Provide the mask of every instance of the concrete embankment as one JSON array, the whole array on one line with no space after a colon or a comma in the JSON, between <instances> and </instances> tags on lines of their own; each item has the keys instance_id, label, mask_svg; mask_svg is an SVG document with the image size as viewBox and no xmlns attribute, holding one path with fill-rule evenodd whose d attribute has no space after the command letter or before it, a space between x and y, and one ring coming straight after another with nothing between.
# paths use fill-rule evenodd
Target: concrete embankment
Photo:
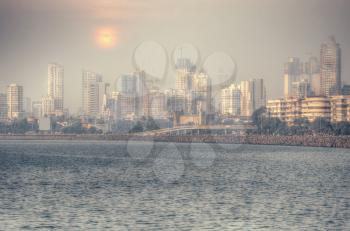
<instances>
[{"instance_id":1,"label":"concrete embankment","mask_svg":"<svg viewBox=\"0 0 350 231\"><path fill-rule=\"evenodd\" d=\"M136 140L142 141L151 140L159 142L182 142L186 143L190 142L203 143L249 144L268 145L278 145L299 146L322 147L350 148L350 136L338 136L318 134L319 135L289 136L259 135L254 135L232 136L227 135L223 136L212 136L208 135L194 136L140 136L127 134L125 135L0 135L0 140L112 140L119 141Z\"/></svg>"}]
</instances>

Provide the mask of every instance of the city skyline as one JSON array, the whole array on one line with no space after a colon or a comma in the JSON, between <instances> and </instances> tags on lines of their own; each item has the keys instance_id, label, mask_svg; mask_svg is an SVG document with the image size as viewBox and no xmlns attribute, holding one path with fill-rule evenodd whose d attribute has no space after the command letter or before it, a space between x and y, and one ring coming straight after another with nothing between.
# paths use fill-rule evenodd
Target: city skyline
<instances>
[{"instance_id":1,"label":"city skyline","mask_svg":"<svg viewBox=\"0 0 350 231\"><path fill-rule=\"evenodd\" d=\"M0 60L0 84L2 88L13 82L23 85L26 90L25 95L32 95L33 100L40 99L46 88L46 64L52 62L57 62L65 66L66 92L67 106L75 111L82 105L76 94L76 87L80 86L81 70L88 69L102 74L105 81L112 83L121 74L135 71L132 65L132 55L135 48L144 41L153 40L164 46L169 55L181 43L191 43L200 50L202 63L204 58L216 51L223 51L234 58L238 67L237 81L260 77L279 86L283 83L283 63L289 57L299 57L304 61L310 52L315 56L319 56L319 46L330 35L335 35L342 48L342 60L343 64L342 77L343 82L349 82L349 46L350 36L346 26L349 1L282 1L284 2L270 0L260 1L221 1L214 3L207 1L201 2L195 1L187 2L181 1L175 5L169 5L153 0L147 4L138 1L131 3L124 1L100 1L96 3L89 1L83 6L82 2L71 3L64 1L50 5L44 1L36 0L29 5L23 1L4 1L0 3L1 14L0 27L3 32L0 47L4 54ZM267 85L268 98L276 98L283 95L283 89L272 85ZM165 87L169 87L174 79L174 73L170 69ZM154 16L162 22L155 23ZM206 25L205 29L198 30L202 25ZM298 12L298 17L293 16L293 12ZM198 16L193 19L193 11ZM200 17L204 15L211 15L210 17ZM74 23L69 24L73 19ZM11 15L16 15L16 19Z\"/></svg>"},{"instance_id":2,"label":"city skyline","mask_svg":"<svg viewBox=\"0 0 350 231\"><path fill-rule=\"evenodd\" d=\"M256 110L266 105L267 99L266 85L263 78L237 81L233 73L231 80L226 80L225 72L217 73L215 68L197 66L196 61L182 55L184 47L180 47L181 56L174 60L175 81L170 88L162 88L156 77L148 74L143 70L121 75L115 79L115 85L103 80L103 76L94 72L83 70L81 86L81 107L77 114L64 107L64 66L54 63L48 63L47 95L42 96L40 114L42 116L57 116L70 114L75 115L85 115L107 119L136 118L152 116L158 118L165 118L170 116L171 112L182 112L189 115L198 115L201 111L207 114L218 113L225 115L230 115L248 117ZM289 57L284 66L283 84L284 92L284 99L294 98L301 99L313 96L330 96L343 94L341 75L341 48L333 36L329 36L327 40L320 45L320 57L310 56L306 62L301 61L299 57ZM22 90L22 110L18 113L27 112L26 116L33 115L38 101L33 101L30 95L23 95L23 85ZM175 89L175 107L180 109L174 110L168 107L173 93L168 92ZM213 84L212 79L218 76L224 76L224 79ZM157 98L158 108L153 108L153 97ZM218 91L213 90L213 86L219 87ZM8 108L11 108L11 103L8 103ZM183 102L179 103L179 96ZM213 76L207 73L215 73ZM222 64L224 68L226 64Z\"/></svg>"},{"instance_id":3,"label":"city skyline","mask_svg":"<svg viewBox=\"0 0 350 231\"><path fill-rule=\"evenodd\" d=\"M0 230L202 230L350 230L350 29L350 0L65 0L0 0Z\"/></svg>"}]
</instances>

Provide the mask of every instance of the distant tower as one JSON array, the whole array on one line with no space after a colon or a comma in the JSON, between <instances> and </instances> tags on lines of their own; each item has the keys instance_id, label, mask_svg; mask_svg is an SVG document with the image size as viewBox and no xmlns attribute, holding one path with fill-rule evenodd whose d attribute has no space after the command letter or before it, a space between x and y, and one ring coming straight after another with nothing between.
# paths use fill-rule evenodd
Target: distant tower
<instances>
[{"instance_id":1,"label":"distant tower","mask_svg":"<svg viewBox=\"0 0 350 231\"><path fill-rule=\"evenodd\" d=\"M52 63L48 65L48 94L47 96L53 100L53 106L52 111L47 114L63 115L64 100L64 70L62 66L58 64L54 63Z\"/></svg>"},{"instance_id":2,"label":"distant tower","mask_svg":"<svg viewBox=\"0 0 350 231\"><path fill-rule=\"evenodd\" d=\"M23 107L23 86L20 86L16 84L12 84L7 87L7 102L8 114L8 118L13 119L15 119L22 118L24 110Z\"/></svg>"},{"instance_id":3,"label":"distant tower","mask_svg":"<svg viewBox=\"0 0 350 231\"><path fill-rule=\"evenodd\" d=\"M221 114L226 115L240 116L241 112L241 93L240 86L237 84L232 84L226 88L221 89L220 102L220 110Z\"/></svg>"},{"instance_id":4,"label":"distant tower","mask_svg":"<svg viewBox=\"0 0 350 231\"><path fill-rule=\"evenodd\" d=\"M253 89L254 89L253 82L250 80L243 80L245 81L241 81L240 85L241 93L241 98L240 96L241 102L241 116L247 117L251 116L254 110L253 105L253 100L254 96Z\"/></svg>"},{"instance_id":5,"label":"distant tower","mask_svg":"<svg viewBox=\"0 0 350 231\"><path fill-rule=\"evenodd\" d=\"M0 93L0 121L2 120L6 120L7 118L7 95L3 93Z\"/></svg>"},{"instance_id":6,"label":"distant tower","mask_svg":"<svg viewBox=\"0 0 350 231\"><path fill-rule=\"evenodd\" d=\"M290 57L284 66L284 97L287 98L291 97L292 95L292 83L298 81L301 73L301 64L299 58L294 57Z\"/></svg>"},{"instance_id":7,"label":"distant tower","mask_svg":"<svg viewBox=\"0 0 350 231\"><path fill-rule=\"evenodd\" d=\"M117 91L123 94L135 94L136 90L136 79L134 75L132 74L125 74L121 76L117 79L116 87Z\"/></svg>"},{"instance_id":8,"label":"distant tower","mask_svg":"<svg viewBox=\"0 0 350 231\"><path fill-rule=\"evenodd\" d=\"M103 103L104 89L105 87L102 82L102 76L93 72L87 71L83 71L82 76L82 108L85 115L92 116L97 116L99 113Z\"/></svg>"},{"instance_id":9,"label":"distant tower","mask_svg":"<svg viewBox=\"0 0 350 231\"><path fill-rule=\"evenodd\" d=\"M309 78L308 77L309 83L310 91L308 96L320 96L321 94L321 89L320 70L320 65L318 60L317 57L311 56L309 59L309 61L305 63L305 73Z\"/></svg>"},{"instance_id":10,"label":"distant tower","mask_svg":"<svg viewBox=\"0 0 350 231\"><path fill-rule=\"evenodd\" d=\"M200 113L199 106L200 106L203 113L209 114L212 112L211 103L211 89L211 81L208 75L202 72L198 72L200 73L195 73L192 77L192 92L193 96L192 105L192 111L196 114Z\"/></svg>"},{"instance_id":11,"label":"distant tower","mask_svg":"<svg viewBox=\"0 0 350 231\"><path fill-rule=\"evenodd\" d=\"M266 106L266 90L263 79L250 79L252 80L247 80L241 81L240 85L241 95L241 116L248 117L250 117L253 113L253 112L261 107Z\"/></svg>"},{"instance_id":12,"label":"distant tower","mask_svg":"<svg viewBox=\"0 0 350 231\"><path fill-rule=\"evenodd\" d=\"M330 36L327 42L326 42L321 45L320 56L320 68L321 90L321 95L328 96L340 94L341 86L341 50L339 45L333 36Z\"/></svg>"},{"instance_id":13,"label":"distant tower","mask_svg":"<svg viewBox=\"0 0 350 231\"><path fill-rule=\"evenodd\" d=\"M262 107L266 106L266 88L264 82L265 81L261 78L257 79L250 80L253 82L253 109L254 111Z\"/></svg>"}]
</instances>

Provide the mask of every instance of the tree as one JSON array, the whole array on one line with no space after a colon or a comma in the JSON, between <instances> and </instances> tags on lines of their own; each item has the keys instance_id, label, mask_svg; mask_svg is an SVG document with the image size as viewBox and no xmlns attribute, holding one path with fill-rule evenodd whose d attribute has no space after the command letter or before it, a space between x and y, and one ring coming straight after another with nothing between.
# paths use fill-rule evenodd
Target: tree
<instances>
[{"instance_id":1,"label":"tree","mask_svg":"<svg viewBox=\"0 0 350 231\"><path fill-rule=\"evenodd\" d=\"M65 126L62 130L63 133L74 134L80 134L84 133L84 129L81 123L79 122L75 122L77 123L74 123L70 126L66 127Z\"/></svg>"},{"instance_id":2,"label":"tree","mask_svg":"<svg viewBox=\"0 0 350 231\"><path fill-rule=\"evenodd\" d=\"M90 127L87 132L91 134L95 134L97 131L96 127Z\"/></svg>"},{"instance_id":3,"label":"tree","mask_svg":"<svg viewBox=\"0 0 350 231\"><path fill-rule=\"evenodd\" d=\"M348 122L341 122L339 123L333 124L333 130L336 135L350 135L350 123Z\"/></svg>"},{"instance_id":4,"label":"tree","mask_svg":"<svg viewBox=\"0 0 350 231\"><path fill-rule=\"evenodd\" d=\"M310 128L314 131L318 133L329 133L333 132L333 129L331 124L330 121L322 117L318 117L310 124Z\"/></svg>"},{"instance_id":5,"label":"tree","mask_svg":"<svg viewBox=\"0 0 350 231\"><path fill-rule=\"evenodd\" d=\"M143 123L142 125L141 121L137 121L137 123L133 126L129 132L132 133L142 132L144 131L143 127Z\"/></svg>"},{"instance_id":6,"label":"tree","mask_svg":"<svg viewBox=\"0 0 350 231\"><path fill-rule=\"evenodd\" d=\"M266 107L262 107L253 112L251 119L252 117L252 119L253 124L257 126L257 132L261 134L285 134L288 130L286 124L278 118L270 118L272 117L266 115Z\"/></svg>"},{"instance_id":7,"label":"tree","mask_svg":"<svg viewBox=\"0 0 350 231\"><path fill-rule=\"evenodd\" d=\"M269 118L263 117L263 119L261 123L261 132L269 134L280 134L285 132L286 128L286 124L283 122L278 118Z\"/></svg>"},{"instance_id":8,"label":"tree","mask_svg":"<svg viewBox=\"0 0 350 231\"><path fill-rule=\"evenodd\" d=\"M159 127L157 123L156 123L152 117L149 117L146 122L145 129L146 131L155 130L159 129Z\"/></svg>"},{"instance_id":9,"label":"tree","mask_svg":"<svg viewBox=\"0 0 350 231\"><path fill-rule=\"evenodd\" d=\"M260 107L260 108L254 111L251 117L252 119L253 124L257 126L258 131L261 131L262 129L262 123L266 113L266 107Z\"/></svg>"}]
</instances>

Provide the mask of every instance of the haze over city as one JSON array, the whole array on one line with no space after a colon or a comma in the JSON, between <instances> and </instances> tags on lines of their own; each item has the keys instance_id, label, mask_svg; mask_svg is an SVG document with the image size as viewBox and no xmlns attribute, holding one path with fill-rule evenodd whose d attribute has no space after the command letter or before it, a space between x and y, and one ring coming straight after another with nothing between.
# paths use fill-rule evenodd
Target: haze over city
<instances>
[{"instance_id":1,"label":"haze over city","mask_svg":"<svg viewBox=\"0 0 350 231\"><path fill-rule=\"evenodd\" d=\"M0 230L170 230L350 230L350 29L350 0L46 0L0 0Z\"/></svg>"},{"instance_id":2,"label":"haze over city","mask_svg":"<svg viewBox=\"0 0 350 231\"><path fill-rule=\"evenodd\" d=\"M133 72L132 57L135 47L147 40L155 41L164 46L170 56L175 47L183 43L190 43L197 47L200 52L202 60L207 56L218 51L226 52L236 61L238 69L237 80L256 78L264 78L269 98L275 98L283 95L283 65L289 57L299 57L305 60L311 55L319 56L320 46L330 35L334 34L342 50L342 82L349 82L350 70L349 66L350 54L350 33L348 29L350 2L345 0L291 1L264 0L260 1L187 1L181 0L176 2L156 0L146 1L91 1L45 1L41 0L25 1L2 0L0 4L0 77L1 92L9 83L17 83L24 86L26 96L30 96L33 100L40 99L47 92L47 63L56 62L64 66L65 78L65 106L75 112L81 105L81 78L83 68L102 74L104 81L114 84L115 79L122 74ZM174 74L171 70L167 72L167 87L173 87Z\"/></svg>"}]
</instances>

